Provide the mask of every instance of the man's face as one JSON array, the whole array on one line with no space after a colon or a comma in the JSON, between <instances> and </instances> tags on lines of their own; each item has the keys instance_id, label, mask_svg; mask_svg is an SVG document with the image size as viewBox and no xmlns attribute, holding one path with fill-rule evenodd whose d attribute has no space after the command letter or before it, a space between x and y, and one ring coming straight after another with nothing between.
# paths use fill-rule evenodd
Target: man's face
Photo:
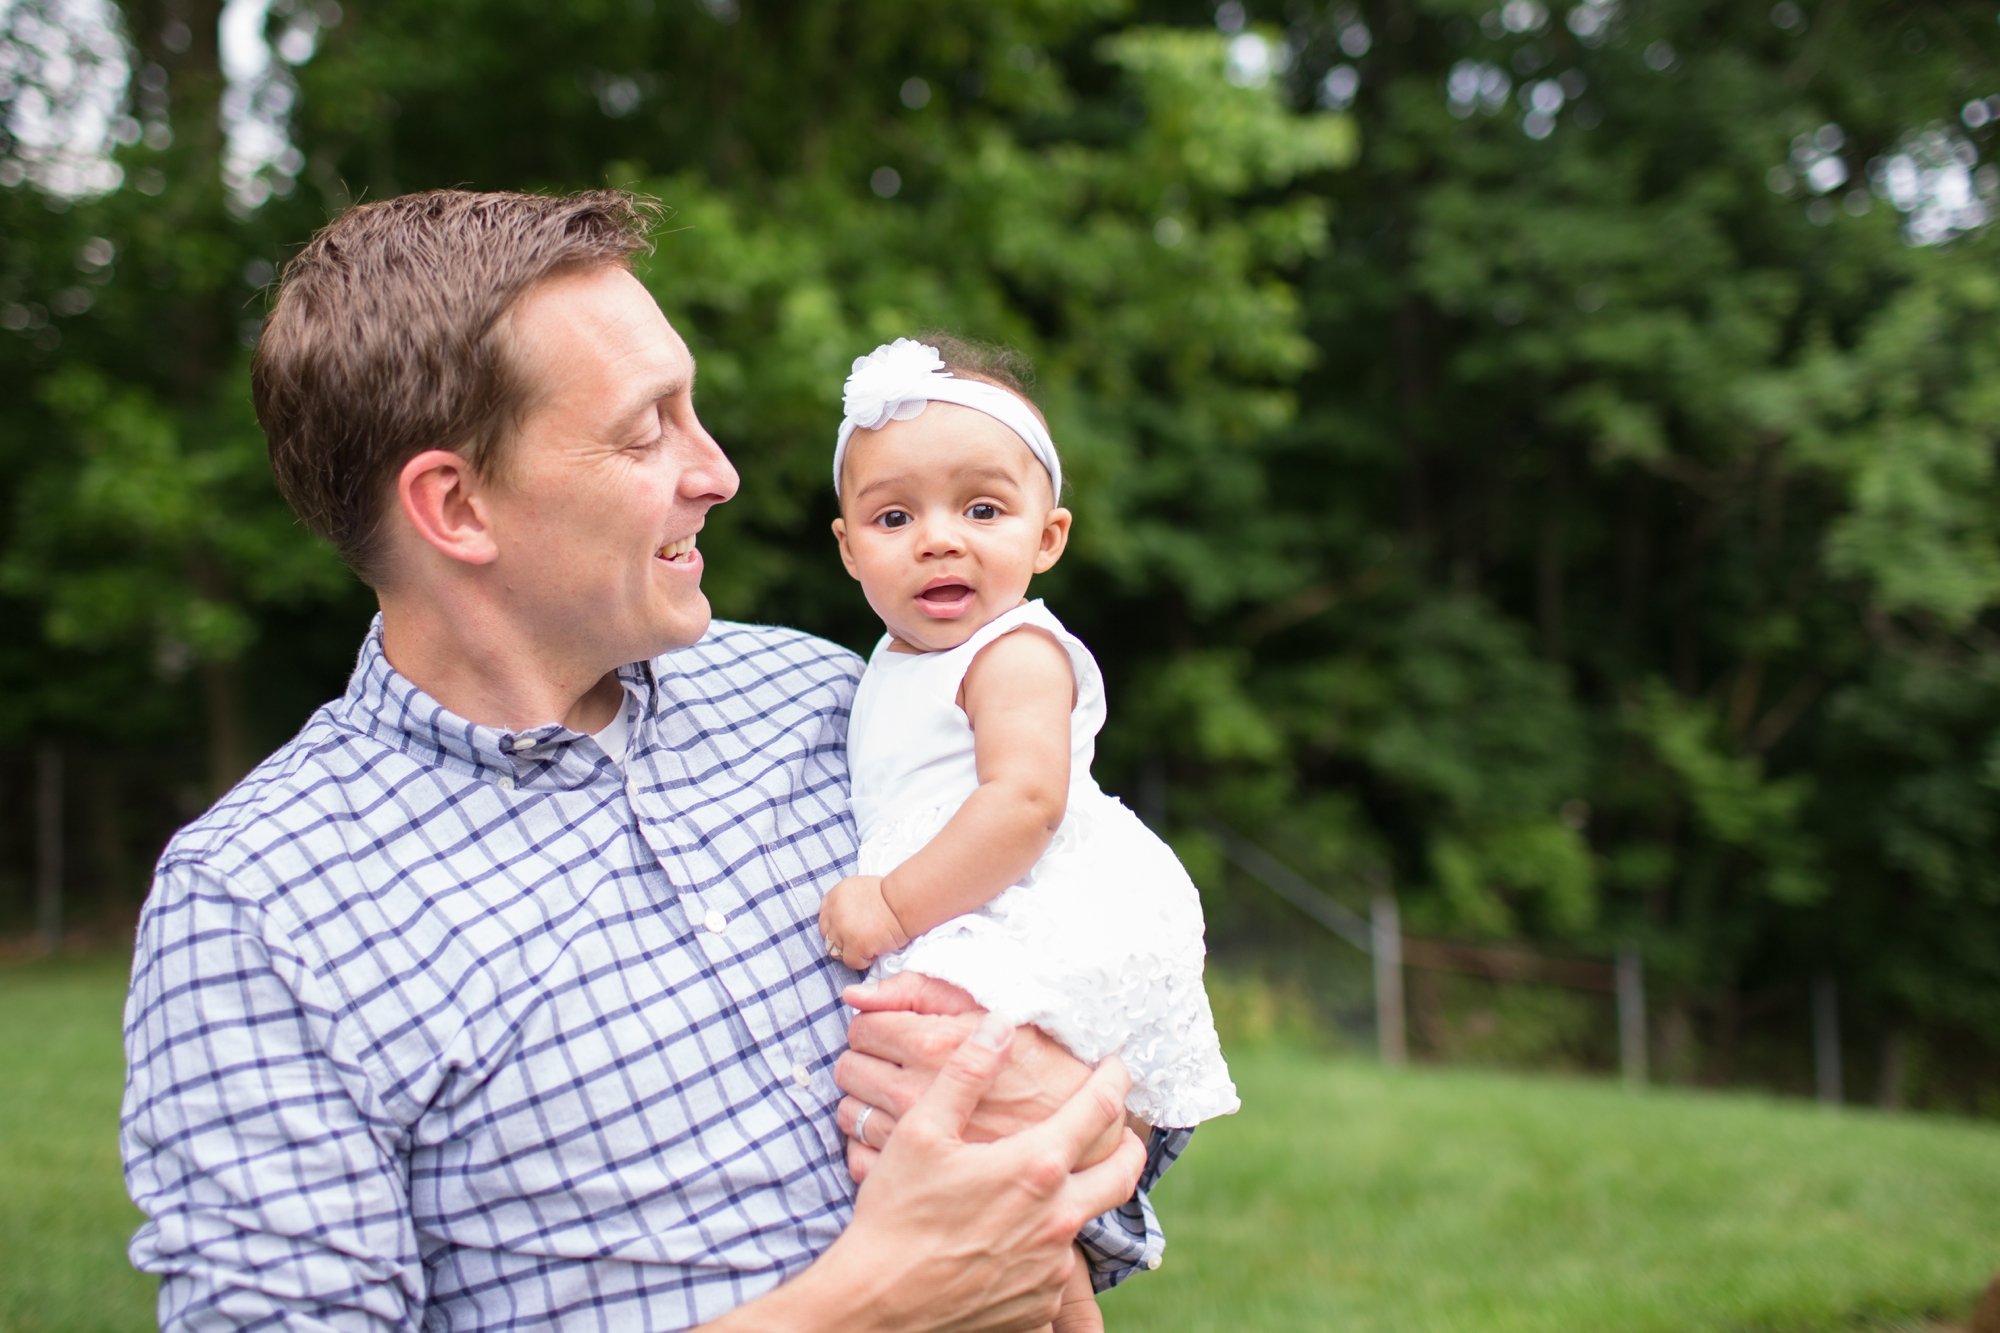
<instances>
[{"instance_id":1,"label":"man's face","mask_svg":"<svg viewBox=\"0 0 2000 1333\"><path fill-rule=\"evenodd\" d=\"M710 608L700 586L702 560L694 541L710 508L735 494L739 477L697 418L691 401L695 368L690 352L643 286L622 268L604 267L551 278L530 291L511 311L505 339L528 388L529 412L506 446L487 503L506 594L535 636L608 668L696 642L709 626Z\"/></svg>"}]
</instances>

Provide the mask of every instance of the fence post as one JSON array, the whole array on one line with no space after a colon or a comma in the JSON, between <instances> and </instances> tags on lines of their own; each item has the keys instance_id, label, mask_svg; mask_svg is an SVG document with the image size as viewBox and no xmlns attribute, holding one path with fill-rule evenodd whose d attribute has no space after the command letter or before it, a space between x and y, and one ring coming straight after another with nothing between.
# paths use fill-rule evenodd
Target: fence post
<instances>
[{"instance_id":1,"label":"fence post","mask_svg":"<svg viewBox=\"0 0 2000 1333\"><path fill-rule=\"evenodd\" d=\"M1370 942L1374 975L1379 1056L1384 1066L1399 1067L1407 1063L1402 963L1402 945L1398 907L1393 894L1379 890L1372 899Z\"/></svg>"},{"instance_id":2,"label":"fence post","mask_svg":"<svg viewBox=\"0 0 2000 1333\"><path fill-rule=\"evenodd\" d=\"M1165 765L1158 755L1148 756L1141 769L1137 812L1144 823L1157 835L1164 839L1167 831L1168 795Z\"/></svg>"},{"instance_id":3,"label":"fence post","mask_svg":"<svg viewBox=\"0 0 2000 1333\"><path fill-rule=\"evenodd\" d=\"M1837 984L1831 973L1821 973L1814 980L1812 988L1812 1010L1816 1077L1818 1100L1829 1107L1839 1106L1843 1100L1843 1083L1838 1011Z\"/></svg>"},{"instance_id":4,"label":"fence post","mask_svg":"<svg viewBox=\"0 0 2000 1333\"><path fill-rule=\"evenodd\" d=\"M38 747L36 819L37 849L36 893L38 934L43 952L54 954L60 947L62 928L62 890L63 886L62 821L63 756L60 747L51 741Z\"/></svg>"},{"instance_id":5,"label":"fence post","mask_svg":"<svg viewBox=\"0 0 2000 1333\"><path fill-rule=\"evenodd\" d=\"M1618 952L1616 962L1616 994L1622 1077L1627 1090L1636 1091L1647 1086L1649 1074L1646 1006L1642 957L1636 949L1627 947Z\"/></svg>"}]
</instances>

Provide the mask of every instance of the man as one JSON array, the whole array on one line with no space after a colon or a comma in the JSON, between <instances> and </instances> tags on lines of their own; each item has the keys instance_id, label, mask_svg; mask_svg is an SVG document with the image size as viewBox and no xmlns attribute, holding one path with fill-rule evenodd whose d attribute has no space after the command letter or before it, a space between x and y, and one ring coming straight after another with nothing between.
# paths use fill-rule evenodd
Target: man
<instances>
[{"instance_id":1,"label":"man","mask_svg":"<svg viewBox=\"0 0 2000 1333\"><path fill-rule=\"evenodd\" d=\"M1119 1125L1126 1078L1115 1060L1091 1074L1047 1042L916 983L865 995L843 1058L846 970L822 956L815 924L819 895L852 866L842 733L859 662L838 648L790 631L710 624L696 534L738 478L692 410L693 359L628 267L651 215L614 191L560 198L439 192L359 207L337 219L290 265L252 370L256 403L287 500L377 590L381 609L346 693L166 849L141 925L126 1027L130 1070L122 1129L129 1187L148 1219L131 1246L135 1264L160 1276L163 1327L899 1329L1034 1327L1050 1320L1078 1238L1103 1286L1160 1253L1143 1193L1186 1140L1155 1135L1150 1150Z\"/></svg>"}]
</instances>

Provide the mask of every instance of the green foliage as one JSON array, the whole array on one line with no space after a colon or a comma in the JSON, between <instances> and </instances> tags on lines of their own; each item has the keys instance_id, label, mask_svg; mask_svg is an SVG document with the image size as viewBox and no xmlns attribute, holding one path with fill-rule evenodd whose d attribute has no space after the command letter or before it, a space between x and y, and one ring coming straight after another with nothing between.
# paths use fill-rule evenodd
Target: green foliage
<instances>
[{"instance_id":1,"label":"green foliage","mask_svg":"<svg viewBox=\"0 0 2000 1333\"><path fill-rule=\"evenodd\" d=\"M28 480L14 550L0 570L0 588L39 600L46 608L46 635L58 645L98 648L130 641L166 660L235 659L255 635L254 608L257 603L336 593L346 578L329 547L302 537L295 522L274 495L261 434L240 391L241 365L219 410L174 413L142 388L115 385L96 368L71 362L42 380L42 400L75 445L75 454L53 460Z\"/></svg>"},{"instance_id":2,"label":"green foliage","mask_svg":"<svg viewBox=\"0 0 2000 1333\"><path fill-rule=\"evenodd\" d=\"M1812 786L1805 774L1767 781L1760 756L1735 752L1713 707L1685 700L1658 681L1650 683L1640 704L1630 710L1630 725L1684 794L1703 832L1724 846L1752 851L1768 871L1766 890L1780 902L1808 904L1821 896L1825 888L1811 863L1814 844L1799 822Z\"/></svg>"},{"instance_id":3,"label":"green foliage","mask_svg":"<svg viewBox=\"0 0 2000 1333\"><path fill-rule=\"evenodd\" d=\"M716 184L691 173L642 183L678 210L645 276L672 317L693 332L702 369L703 409L755 485L719 516L716 601L725 614L764 610L773 583L817 585L836 574L822 544L784 560L803 520L831 516L825 468L845 365L877 342L936 326L975 331L1027 350L1074 482L1078 562L1134 592L1172 586L1202 605L1227 605L1281 577L1282 551L1242 540L1264 488L1254 446L1292 413L1283 383L1309 360L1292 289L1275 275L1321 245L1324 209L1313 199L1241 200L1352 157L1352 127L1342 118L1287 112L1274 89L1240 89L1225 83L1219 37L1137 30L1099 47L1137 125L1106 146L1065 137L1034 143L991 113L922 122L923 168L912 168L894 205L817 176L788 181L775 192ZM1000 88L987 100L996 111L1063 109L1055 90L1039 84L1023 91L1031 107L1010 109ZM1194 513L1183 502L1197 485L1228 506ZM1172 195L1179 208L1160 215L1162 195Z\"/></svg>"},{"instance_id":4,"label":"green foliage","mask_svg":"<svg viewBox=\"0 0 2000 1333\"><path fill-rule=\"evenodd\" d=\"M857 8L772 0L696 5L352 2L295 73L298 187L248 211L221 190L214 49L164 50L152 8L126 10L140 56L165 68L172 146L120 148L128 188L50 207L31 185L0 189L0 306L78 311L1 335L0 598L36 640L0 646L0 725L12 736L94 725L157 738L204 716L212 754L228 750L232 670L283 659L294 674L333 681L367 600L271 496L243 399L243 353L266 268L351 200L431 186L637 185L673 209L642 275L699 356L699 408L747 482L704 532L711 596L722 614L791 623L864 647L878 630L831 553L826 465L844 369L878 341L941 326L1025 349L1074 483L1072 553L1038 588L1099 651L1113 692L1099 776L1136 798L1143 773L1166 779L1175 821L1219 814L1342 895L1386 875L1416 930L1529 938L1595 954L1636 942L1703 1049L1703 1075L1729 1078L1740 1005L1834 971L1850 1023L1876 1035L1936 1023L2000 1045L2000 619L2000 478L2000 281L1987 228L1947 235L1891 203L1890 160L1992 155L1995 123L1967 110L2000 59L2000 27L1882 3L1774 10L1687 0L1501 8L1465 2L1254 5L1233 37L1206 3L889 0ZM1231 896L1211 846L1187 833L1184 846L1227 929L1284 940L1297 920Z\"/></svg>"},{"instance_id":5,"label":"green foliage","mask_svg":"<svg viewBox=\"0 0 2000 1333\"><path fill-rule=\"evenodd\" d=\"M1868 580L1876 607L1891 613L1928 612L1956 631L2000 599L2000 550L1993 531L1996 508L1993 444L2000 419L1995 373L2000 363L1994 316L2000 304L1990 245L1982 242L1941 258L1873 318L1851 352L1815 344L1801 360L1789 412L1772 411L1763 422L1794 437L1800 461L1837 477L1851 506L1829 526L1826 553L1830 575Z\"/></svg>"},{"instance_id":6,"label":"green foliage","mask_svg":"<svg viewBox=\"0 0 2000 1333\"><path fill-rule=\"evenodd\" d=\"M1996 579L1994 240L1982 229L1937 246L1905 243L1914 216L1891 206L1887 163L1926 134L1976 161L1991 154L1993 129L1960 108L1982 93L2000 31L1887 6L1806 6L1793 32L1763 7L1660 3L1558 9L1516 31L1475 5L1301 16L1289 30L1302 93L1331 65L1358 65L1362 158L1330 183L1330 244L1299 281L1319 366L1300 381L1301 414L1282 452L1284 511L1315 517L1319 538L1294 586L1202 637L1255 636L1243 690L1265 698L1313 676L1378 702L1392 746L1355 732L1352 707L1307 705L1335 740L1293 747L1295 780L1355 790L1387 841L1412 921L1427 929L1643 944L1677 1011L1700 1027L1705 1069L1727 1077L1740 996L1828 970L1842 976L1848 1020L1881 1031L1911 1020L1970 1025L1990 1043L2000 948L1979 866L1995 857L1994 794L1976 766L2000 726L1990 690ZM1425 671L1382 683L1363 669L1391 625L1454 600L1512 631L1518 648L1466 653L1451 689ZM1453 80L1481 71L1510 85L1499 101L1451 100ZM1365 59L1335 48L1356 16L1373 35ZM1807 169L1832 151L1847 180L1809 187ZM1558 112L1531 125L1536 94ZM1511 717L1522 739L1493 747Z\"/></svg>"}]
</instances>

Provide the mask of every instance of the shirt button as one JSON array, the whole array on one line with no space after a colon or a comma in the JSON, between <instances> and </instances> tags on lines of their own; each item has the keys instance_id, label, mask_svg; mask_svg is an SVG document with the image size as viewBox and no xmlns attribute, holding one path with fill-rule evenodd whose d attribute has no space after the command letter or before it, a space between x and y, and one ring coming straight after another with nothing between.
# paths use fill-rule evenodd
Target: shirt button
<instances>
[{"instance_id":1,"label":"shirt button","mask_svg":"<svg viewBox=\"0 0 2000 1333\"><path fill-rule=\"evenodd\" d=\"M514 789L516 784L514 778L509 775L501 775L497 780L497 785L501 790L510 791Z\"/></svg>"},{"instance_id":2,"label":"shirt button","mask_svg":"<svg viewBox=\"0 0 2000 1333\"><path fill-rule=\"evenodd\" d=\"M519 736L512 742L512 748L517 752L527 751L535 747L536 741L530 736Z\"/></svg>"},{"instance_id":3,"label":"shirt button","mask_svg":"<svg viewBox=\"0 0 2000 1333\"><path fill-rule=\"evenodd\" d=\"M720 933L724 931L727 925L727 917L717 909L710 909L704 917L703 924L707 930L713 933Z\"/></svg>"},{"instance_id":4,"label":"shirt button","mask_svg":"<svg viewBox=\"0 0 2000 1333\"><path fill-rule=\"evenodd\" d=\"M1146 1265L1149 1270L1157 1270L1162 1266L1163 1260L1163 1256L1158 1253L1148 1257L1146 1261Z\"/></svg>"},{"instance_id":5,"label":"shirt button","mask_svg":"<svg viewBox=\"0 0 2000 1333\"><path fill-rule=\"evenodd\" d=\"M791 1074L794 1083L801 1088L806 1088L810 1085L811 1079L810 1071L802 1064L795 1063L792 1067Z\"/></svg>"}]
</instances>

